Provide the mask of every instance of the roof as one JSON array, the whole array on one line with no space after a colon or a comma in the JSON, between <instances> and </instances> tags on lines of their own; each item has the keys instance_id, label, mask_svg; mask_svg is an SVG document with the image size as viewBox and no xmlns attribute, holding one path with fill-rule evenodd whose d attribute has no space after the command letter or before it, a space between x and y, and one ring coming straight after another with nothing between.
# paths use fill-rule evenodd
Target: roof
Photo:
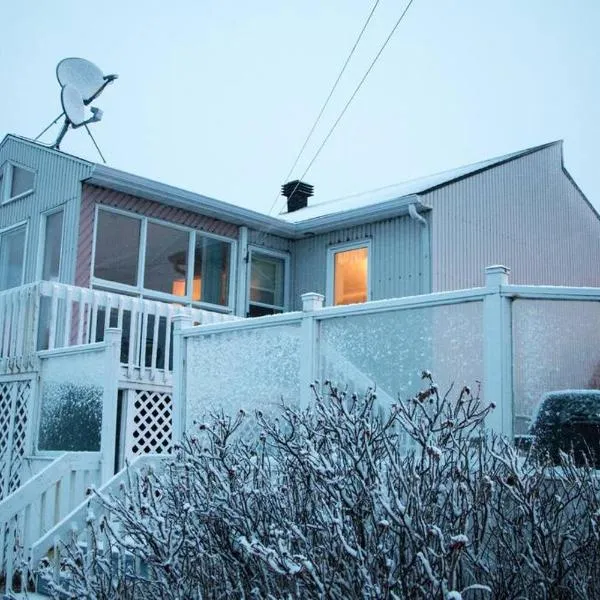
<instances>
[{"instance_id":1,"label":"roof","mask_svg":"<svg viewBox=\"0 0 600 600\"><path fill-rule=\"evenodd\" d=\"M238 225L243 225L265 232L290 238L299 238L309 235L323 233L344 227L349 227L408 214L412 207L418 212L424 212L430 209L422 201L420 195L439 187L443 186L560 143L556 141L425 177L330 201L312 204L305 208L275 216L268 215L213 198L162 183L103 165L86 161L26 138L8 134L0 146L10 138L33 145L89 165L91 174L83 179L87 183L191 211Z\"/></svg>"},{"instance_id":2,"label":"roof","mask_svg":"<svg viewBox=\"0 0 600 600\"><path fill-rule=\"evenodd\" d=\"M403 199L424 193L494 167L560 143L560 141L555 141L550 143L530 148L450 170L392 185L320 203L312 204L305 208L289 213L283 213L278 216L289 223L297 223L367 207L371 210L378 205L398 202Z\"/></svg>"}]
</instances>

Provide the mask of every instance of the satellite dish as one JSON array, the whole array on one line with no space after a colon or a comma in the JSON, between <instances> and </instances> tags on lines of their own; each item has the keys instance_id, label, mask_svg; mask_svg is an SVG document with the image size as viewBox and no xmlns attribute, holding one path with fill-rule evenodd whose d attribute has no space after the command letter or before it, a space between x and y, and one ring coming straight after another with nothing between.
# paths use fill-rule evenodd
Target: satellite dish
<instances>
[{"instance_id":1,"label":"satellite dish","mask_svg":"<svg viewBox=\"0 0 600 600\"><path fill-rule=\"evenodd\" d=\"M60 84L63 88L70 85L79 91L86 105L96 98L106 86L119 76L115 75L104 75L100 69L94 64L87 60L79 58L67 58L60 61L57 66L56 71L57 78Z\"/></svg>"},{"instance_id":2,"label":"satellite dish","mask_svg":"<svg viewBox=\"0 0 600 600\"><path fill-rule=\"evenodd\" d=\"M65 116L73 127L81 126L85 121L85 106L83 98L79 90L73 85L70 84L63 87L61 93L61 102Z\"/></svg>"},{"instance_id":3,"label":"satellite dish","mask_svg":"<svg viewBox=\"0 0 600 600\"><path fill-rule=\"evenodd\" d=\"M115 74L106 75L94 64L82 58L66 58L59 62L56 69L57 78L61 87L61 102L65 119L63 126L53 146L58 149L70 126L74 129L83 126L87 128L87 124L100 121L103 114L101 110L95 107L90 107L91 116L87 113L86 106L98 97L107 85L119 77Z\"/></svg>"}]
</instances>

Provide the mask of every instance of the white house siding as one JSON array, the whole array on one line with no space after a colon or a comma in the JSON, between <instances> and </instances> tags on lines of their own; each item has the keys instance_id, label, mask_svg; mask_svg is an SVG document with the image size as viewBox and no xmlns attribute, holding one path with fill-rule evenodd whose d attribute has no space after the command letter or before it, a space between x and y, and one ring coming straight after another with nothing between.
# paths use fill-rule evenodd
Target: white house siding
<instances>
[{"instance_id":1,"label":"white house siding","mask_svg":"<svg viewBox=\"0 0 600 600\"><path fill-rule=\"evenodd\" d=\"M39 249L38 245L43 212L64 206L62 262L61 281L67 283L74 282L81 187L81 179L91 172L91 164L81 160L40 146L34 143L8 136L0 149L0 166L9 160L35 171L35 192L18 200L0 205L0 230L16 223L28 221L27 245L24 269L24 279L25 283L35 280Z\"/></svg>"},{"instance_id":2,"label":"white house siding","mask_svg":"<svg viewBox=\"0 0 600 600\"><path fill-rule=\"evenodd\" d=\"M600 220L562 169L562 145L558 143L541 150L422 195L423 202L432 208L432 291L454 290L484 285L484 267L494 264L502 264L511 268L510 282L517 284L537 284L579 286L600 286Z\"/></svg>"},{"instance_id":3,"label":"white house siding","mask_svg":"<svg viewBox=\"0 0 600 600\"><path fill-rule=\"evenodd\" d=\"M377 300L426 293L430 292L430 281L429 228L408 216L404 216L340 230L295 241L294 246L294 257L295 263L293 287L294 310L301 309L300 295L307 292L317 292L325 295L326 288L328 248L333 245L370 239L371 243L370 272L372 299Z\"/></svg>"}]
</instances>

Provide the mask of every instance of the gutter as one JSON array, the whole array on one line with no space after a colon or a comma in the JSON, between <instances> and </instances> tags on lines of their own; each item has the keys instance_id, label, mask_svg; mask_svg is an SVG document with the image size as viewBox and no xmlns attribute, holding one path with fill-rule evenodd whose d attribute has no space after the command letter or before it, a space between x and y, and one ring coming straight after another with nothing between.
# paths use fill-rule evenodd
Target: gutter
<instances>
[{"instance_id":1,"label":"gutter","mask_svg":"<svg viewBox=\"0 0 600 600\"><path fill-rule=\"evenodd\" d=\"M206 196L181 189L99 164L95 164L90 176L83 178L83 182L176 207L242 226L248 226L260 232L277 235L291 239L299 239L332 231L343 228L370 223L400 216L409 215L414 218L413 212L422 219L418 213L430 210L416 194L396 198L379 203L315 217L293 223L280 218L263 214Z\"/></svg>"},{"instance_id":2,"label":"gutter","mask_svg":"<svg viewBox=\"0 0 600 600\"><path fill-rule=\"evenodd\" d=\"M261 231L267 229L271 233L293 238L295 231L294 226L280 219L266 215L206 196L188 191L108 167L96 163L90 176L84 179L85 183L102 187L177 207L238 225L246 225Z\"/></svg>"}]
</instances>

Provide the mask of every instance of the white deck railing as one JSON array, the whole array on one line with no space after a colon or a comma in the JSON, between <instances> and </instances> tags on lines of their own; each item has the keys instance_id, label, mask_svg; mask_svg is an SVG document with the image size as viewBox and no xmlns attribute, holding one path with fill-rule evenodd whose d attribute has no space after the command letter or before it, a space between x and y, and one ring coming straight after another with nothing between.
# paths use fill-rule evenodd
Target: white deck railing
<instances>
[{"instance_id":1,"label":"white deck railing","mask_svg":"<svg viewBox=\"0 0 600 600\"><path fill-rule=\"evenodd\" d=\"M24 567L29 558L29 553L33 543L63 520L70 511L84 500L89 488L99 482L101 462L100 453L82 452L64 453L0 503L0 571L4 571L6 578L6 592L12 591L12 585L16 572L21 574L21 589L26 589L27 571Z\"/></svg>"},{"instance_id":2,"label":"white deck railing","mask_svg":"<svg viewBox=\"0 0 600 600\"><path fill-rule=\"evenodd\" d=\"M157 370L169 371L172 367L172 323L175 316L184 315L197 324L214 323L238 319L234 316L185 306L51 282L39 282L0 293L0 367L6 372L20 372L28 369L37 350L49 350L102 341L107 327L117 327L122 330L121 362L132 368L148 369L154 376Z\"/></svg>"},{"instance_id":3,"label":"white deck railing","mask_svg":"<svg viewBox=\"0 0 600 600\"><path fill-rule=\"evenodd\" d=\"M97 521L106 513L106 509L95 493L92 493L51 529L47 531L32 544L29 556L29 567L33 573L38 567L40 562L52 550L53 571L56 577L60 575L61 552L62 546L74 542L86 542L85 536L89 531L88 522L91 516ZM122 492L122 486L127 483L130 474L134 475L145 468L156 468L170 456L145 454L138 457L126 468L119 472L98 489L98 494L104 497L119 496Z\"/></svg>"}]
</instances>

